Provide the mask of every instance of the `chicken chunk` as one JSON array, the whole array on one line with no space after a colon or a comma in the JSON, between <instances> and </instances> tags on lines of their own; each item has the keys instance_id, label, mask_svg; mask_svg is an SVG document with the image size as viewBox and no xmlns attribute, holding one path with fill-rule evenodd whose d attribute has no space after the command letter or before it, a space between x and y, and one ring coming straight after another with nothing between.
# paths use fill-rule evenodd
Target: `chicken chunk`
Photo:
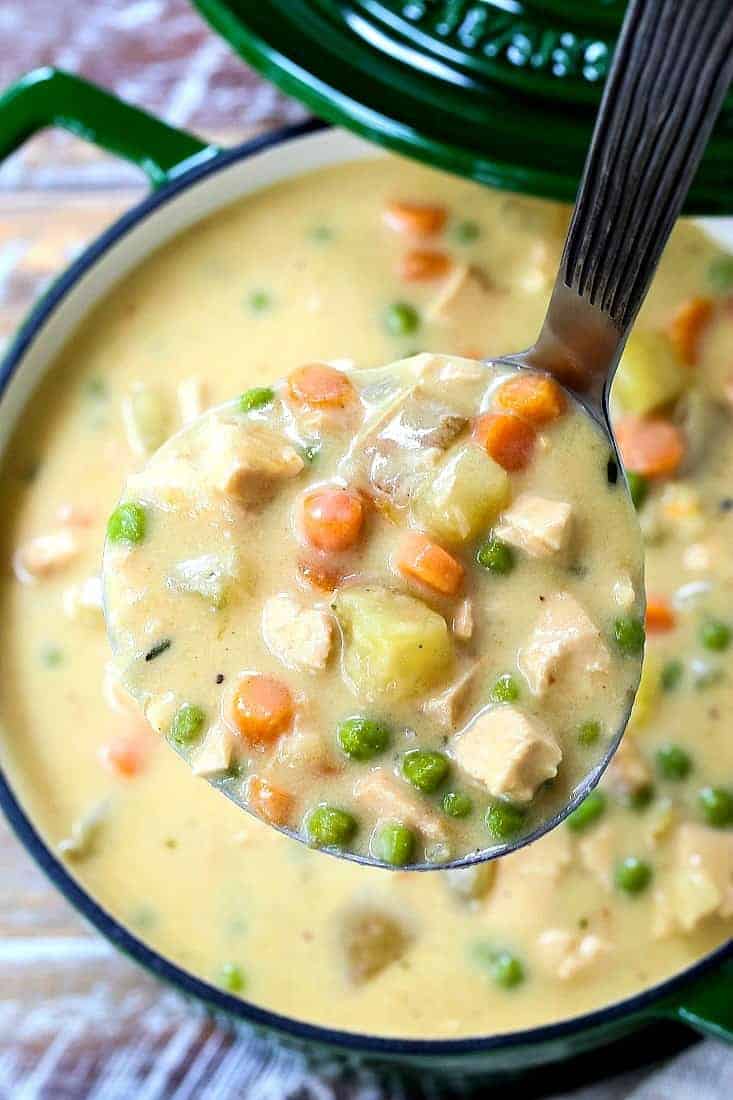
<instances>
[{"instance_id":1,"label":"chicken chunk","mask_svg":"<svg viewBox=\"0 0 733 1100\"><path fill-rule=\"evenodd\" d=\"M521 803L529 802L543 782L556 776L562 756L561 749L550 732L536 720L531 719L517 708L508 704L483 710L467 729L453 740L453 754L459 767L484 785L493 796Z\"/></svg>"},{"instance_id":2,"label":"chicken chunk","mask_svg":"<svg viewBox=\"0 0 733 1100\"><path fill-rule=\"evenodd\" d=\"M475 319L484 315L492 300L491 287L486 277L480 269L474 266L465 264L456 264L449 276L445 280L435 298L427 307L426 316L429 321L454 327L462 332L472 331L475 326Z\"/></svg>"},{"instance_id":3,"label":"chicken chunk","mask_svg":"<svg viewBox=\"0 0 733 1100\"><path fill-rule=\"evenodd\" d=\"M449 732L454 732L480 670L485 666L483 661L478 660L473 662L441 693L428 699L422 704L421 711L434 720L440 727Z\"/></svg>"},{"instance_id":4,"label":"chicken chunk","mask_svg":"<svg viewBox=\"0 0 733 1100\"><path fill-rule=\"evenodd\" d=\"M541 880L554 886L573 863L573 845L567 830L556 828L547 833L536 841L501 860L502 865L508 862L514 872L537 883Z\"/></svg>"},{"instance_id":5,"label":"chicken chunk","mask_svg":"<svg viewBox=\"0 0 733 1100\"><path fill-rule=\"evenodd\" d=\"M303 671L316 672L325 668L332 650L334 626L332 617L326 611L303 607L298 600L286 593L269 598L264 605L262 615L262 630L264 639L271 653L288 668Z\"/></svg>"},{"instance_id":6,"label":"chicken chunk","mask_svg":"<svg viewBox=\"0 0 733 1100\"><path fill-rule=\"evenodd\" d=\"M671 895L676 922L686 932L692 931L707 919L714 915L726 918L733 916L733 834L701 825L687 823L678 827L675 846L675 866Z\"/></svg>"},{"instance_id":7,"label":"chicken chunk","mask_svg":"<svg viewBox=\"0 0 733 1100\"><path fill-rule=\"evenodd\" d=\"M306 728L297 728L286 737L281 738L277 745L277 761L301 772L305 770L318 774L324 774L335 768L328 744L316 728Z\"/></svg>"},{"instance_id":8,"label":"chicken chunk","mask_svg":"<svg viewBox=\"0 0 733 1100\"><path fill-rule=\"evenodd\" d=\"M622 739L609 766L607 779L618 795L627 799L637 795L650 785L652 778L651 768L641 753L633 737L627 733Z\"/></svg>"},{"instance_id":9,"label":"chicken chunk","mask_svg":"<svg viewBox=\"0 0 733 1100\"><path fill-rule=\"evenodd\" d=\"M30 583L40 578L45 577L61 570L77 557L81 549L76 534L67 528L62 528L57 531L34 538L20 546L13 556L13 567L16 577L23 583Z\"/></svg>"},{"instance_id":10,"label":"chicken chunk","mask_svg":"<svg viewBox=\"0 0 733 1100\"><path fill-rule=\"evenodd\" d=\"M518 652L518 665L533 694L542 696L559 677L571 678L576 685L580 679L608 674L610 664L610 655L598 629L575 598L567 592L558 592L547 598L528 643Z\"/></svg>"},{"instance_id":11,"label":"chicken chunk","mask_svg":"<svg viewBox=\"0 0 733 1100\"><path fill-rule=\"evenodd\" d=\"M232 497L245 506L255 506L270 498L278 482L285 481L297 476L305 466L303 458L283 434L261 424L249 424L245 427L219 417L212 417L207 427L202 463L207 477L216 491Z\"/></svg>"},{"instance_id":12,"label":"chicken chunk","mask_svg":"<svg viewBox=\"0 0 733 1100\"><path fill-rule=\"evenodd\" d=\"M562 928L552 928L544 931L539 935L537 943L541 963L550 975L558 978L563 981L569 980L583 973L594 963L610 951L611 943L594 933L578 934Z\"/></svg>"},{"instance_id":13,"label":"chicken chunk","mask_svg":"<svg viewBox=\"0 0 733 1100\"><path fill-rule=\"evenodd\" d=\"M613 885L613 872L618 846L617 830L614 825L607 822L595 827L578 842L578 851L581 863L586 870L595 877L604 888L610 890Z\"/></svg>"},{"instance_id":14,"label":"chicken chunk","mask_svg":"<svg viewBox=\"0 0 733 1100\"><path fill-rule=\"evenodd\" d=\"M363 805L380 820L386 821L391 820L399 821L419 831L431 840L442 841L445 835L443 824L437 814L424 800L413 794L408 787L382 768L377 768L370 771L356 781L354 785L354 795L358 803Z\"/></svg>"},{"instance_id":15,"label":"chicken chunk","mask_svg":"<svg viewBox=\"0 0 733 1100\"><path fill-rule=\"evenodd\" d=\"M63 597L64 612L69 619L87 622L91 624L98 623L103 624L103 595L101 578L97 575L92 575L77 583L69 586L65 591Z\"/></svg>"},{"instance_id":16,"label":"chicken chunk","mask_svg":"<svg viewBox=\"0 0 733 1100\"><path fill-rule=\"evenodd\" d=\"M572 506L566 502L553 500L525 492L500 516L496 529L496 537L535 558L544 558L563 553L568 548L572 527Z\"/></svg>"},{"instance_id":17,"label":"chicken chunk","mask_svg":"<svg viewBox=\"0 0 733 1100\"><path fill-rule=\"evenodd\" d=\"M232 765L236 741L234 733L222 722L218 722L209 729L201 746L192 758L191 767L194 774L201 777L210 778L220 776L227 772Z\"/></svg>"}]
</instances>

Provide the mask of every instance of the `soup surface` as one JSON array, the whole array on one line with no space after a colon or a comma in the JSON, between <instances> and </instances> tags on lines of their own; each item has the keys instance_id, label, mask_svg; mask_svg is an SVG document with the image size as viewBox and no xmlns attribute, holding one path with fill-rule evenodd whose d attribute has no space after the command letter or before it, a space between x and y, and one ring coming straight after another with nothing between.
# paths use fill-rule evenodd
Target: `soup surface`
<instances>
[{"instance_id":1,"label":"soup surface","mask_svg":"<svg viewBox=\"0 0 733 1100\"><path fill-rule=\"evenodd\" d=\"M540 326L561 246L567 209L497 193L389 157L327 169L253 196L192 229L145 263L83 324L26 410L4 462L1 605L4 643L0 688L2 762L34 822L86 889L138 936L191 972L277 1011L317 1023L386 1035L461 1036L507 1031L567 1017L636 992L684 967L730 937L733 926L733 745L730 734L733 597L733 439L731 377L733 266L694 226L678 225L615 384L617 421L647 543L647 657L632 724L601 788L570 821L527 849L477 869L417 874L357 867L314 852L245 814L202 781L153 733L110 670L98 577L106 525L125 475L140 469L148 453L191 416L318 359L341 360L345 369L389 362L423 348L476 358L527 346ZM447 310L435 307L458 282L462 290ZM413 216L415 202L439 212L440 217Z\"/></svg>"},{"instance_id":2,"label":"soup surface","mask_svg":"<svg viewBox=\"0 0 733 1100\"><path fill-rule=\"evenodd\" d=\"M177 433L131 478L108 524L104 564L105 610L119 675L152 723L200 774L271 824L294 830L315 847L352 852L392 866L446 862L487 848L500 849L561 813L579 784L596 769L626 720L639 679L643 641L639 525L604 432L551 378L455 357L422 355L377 370L344 372L324 364L306 364L277 386L253 388Z\"/></svg>"}]
</instances>

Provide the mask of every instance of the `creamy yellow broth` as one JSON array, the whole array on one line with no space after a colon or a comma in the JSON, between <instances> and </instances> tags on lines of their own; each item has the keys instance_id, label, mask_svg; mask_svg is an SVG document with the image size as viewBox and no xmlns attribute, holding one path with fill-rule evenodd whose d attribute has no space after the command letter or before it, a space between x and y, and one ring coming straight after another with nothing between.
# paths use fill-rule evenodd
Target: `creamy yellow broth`
<instances>
[{"instance_id":1,"label":"creamy yellow broth","mask_svg":"<svg viewBox=\"0 0 733 1100\"><path fill-rule=\"evenodd\" d=\"M105 673L109 653L95 589L106 523L124 475L143 461L124 409L137 383L154 388L175 430L179 383L198 378L211 405L276 378L307 360L347 358L363 368L424 348L484 356L529 344L542 318L568 213L559 207L494 193L392 158L324 170L256 195L191 230L145 263L82 326L23 415L2 473L2 581L0 600L5 646L0 674L1 760L32 818L52 848L61 845L71 871L99 902L149 944L194 974L241 992L258 1004L315 1023L385 1035L456 1036L496 1033L560 1019L629 995L683 968L731 936L731 832L720 801L721 828L708 825L697 792L709 784L731 789L733 760L727 716L731 707L730 650L702 645L701 632L712 616L725 627L733 617L730 480L733 449L728 394L733 322L718 276L710 282L716 249L692 226L678 226L639 324L640 331L666 330L680 303L704 294L714 302L693 368L667 363L657 407L687 401L687 467L652 486L639 515L648 538L647 587L674 606L674 628L651 636L641 699L620 757L605 781L605 812L583 830L562 827L478 879L367 870L312 852L248 817L195 777L132 712ZM456 261L479 265L486 279L483 295L456 318L428 318L439 284L405 284L396 270L407 245L380 217L393 198L438 202L450 212L440 244ZM654 754L670 741L690 753L692 771L677 782L660 773ZM649 865L652 880L634 895L616 886L617 863L630 855ZM384 324L384 311L395 301L411 303L423 320L417 331L399 337ZM626 412L648 411L631 364L626 366ZM520 961L522 980L502 984L501 951ZM467 220L477 223L478 235L457 230ZM33 547L32 540L48 534L57 542ZM695 402L678 396L692 384ZM682 662L677 682L669 661Z\"/></svg>"},{"instance_id":2,"label":"creamy yellow broth","mask_svg":"<svg viewBox=\"0 0 733 1100\"><path fill-rule=\"evenodd\" d=\"M638 523L604 431L549 378L470 360L424 354L372 371L315 371L347 395L343 404L325 411L294 397L297 375L267 390L250 390L175 433L125 485L124 499L110 517L104 559L105 613L120 679L140 703L151 725L205 777L269 823L292 830L313 846L353 852L393 866L442 862L515 842L560 813L580 784L596 770L627 718L641 670L641 559ZM539 430L501 407L517 390L549 395L552 419ZM308 502L335 499L352 525L306 522ZM507 450L480 432L496 425L521 433L521 450ZM638 635L631 649L614 634L619 626Z\"/></svg>"}]
</instances>

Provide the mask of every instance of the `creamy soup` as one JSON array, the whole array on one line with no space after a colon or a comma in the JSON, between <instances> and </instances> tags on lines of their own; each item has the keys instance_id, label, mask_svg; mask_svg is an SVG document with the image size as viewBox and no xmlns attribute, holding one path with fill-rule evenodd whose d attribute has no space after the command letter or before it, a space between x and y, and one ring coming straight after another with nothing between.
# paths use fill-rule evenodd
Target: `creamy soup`
<instances>
[{"instance_id":1,"label":"creamy soup","mask_svg":"<svg viewBox=\"0 0 733 1100\"><path fill-rule=\"evenodd\" d=\"M444 862L489 848L501 850L559 814L625 723L639 678L643 645L639 527L607 438L596 422L549 377L454 357L422 355L377 370L344 372L326 364L305 364L276 386L253 388L179 432L133 475L108 523L104 574L106 615L121 681L141 704L148 721L187 758L196 774L209 779L269 823L293 830L315 847L354 852L391 866Z\"/></svg>"},{"instance_id":2,"label":"creamy soup","mask_svg":"<svg viewBox=\"0 0 733 1100\"><path fill-rule=\"evenodd\" d=\"M730 731L733 600L733 441L731 376L733 265L694 226L677 226L614 387L617 422L646 540L647 657L632 724L600 789L568 822L526 849L477 869L419 874L359 867L310 850L249 816L204 783L153 733L110 672L98 579L106 526L124 477L187 418L254 387L266 386L308 361L349 359L346 369L384 364L424 348L472 358L519 349L533 340L542 319L568 218L566 208L492 192L399 160L382 158L323 170L255 195L197 226L146 262L81 327L22 416L2 473L2 762L34 822L88 892L147 943L188 970L264 1006L311 1022L384 1035L460 1036L496 1033L561 1019L627 996L681 969L729 938L733 924L733 748ZM429 204L441 214L423 242L383 215L396 204ZM465 290L454 313L432 308L457 272Z\"/></svg>"}]
</instances>

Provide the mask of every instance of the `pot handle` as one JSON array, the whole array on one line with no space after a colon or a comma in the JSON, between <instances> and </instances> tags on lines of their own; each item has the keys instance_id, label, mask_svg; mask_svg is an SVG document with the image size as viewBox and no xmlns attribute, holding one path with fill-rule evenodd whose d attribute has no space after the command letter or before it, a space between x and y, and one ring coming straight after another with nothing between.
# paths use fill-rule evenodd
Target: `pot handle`
<instances>
[{"instance_id":1,"label":"pot handle","mask_svg":"<svg viewBox=\"0 0 733 1100\"><path fill-rule=\"evenodd\" d=\"M48 126L58 126L136 164L146 175L154 189L162 186L194 166L216 155L220 151L185 131L174 128L144 111L125 102L78 76L48 66L30 72L8 87L0 97L0 161L16 149L30 136Z\"/></svg>"},{"instance_id":2,"label":"pot handle","mask_svg":"<svg viewBox=\"0 0 733 1100\"><path fill-rule=\"evenodd\" d=\"M684 1023L704 1035L733 1043L733 963L723 963L717 970L708 973L688 990L661 1007L655 1014Z\"/></svg>"}]
</instances>

